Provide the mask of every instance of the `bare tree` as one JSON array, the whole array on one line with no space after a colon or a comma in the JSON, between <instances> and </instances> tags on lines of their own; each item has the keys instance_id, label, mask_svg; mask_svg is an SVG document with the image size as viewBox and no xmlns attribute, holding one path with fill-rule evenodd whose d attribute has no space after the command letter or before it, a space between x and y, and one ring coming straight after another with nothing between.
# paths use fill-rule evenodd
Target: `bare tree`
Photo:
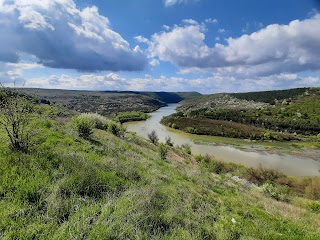
<instances>
[{"instance_id":1,"label":"bare tree","mask_svg":"<svg viewBox=\"0 0 320 240\"><path fill-rule=\"evenodd\" d=\"M148 134L148 137L151 142L156 145L158 143L159 139L157 134L155 130L152 131L152 132Z\"/></svg>"},{"instance_id":2,"label":"bare tree","mask_svg":"<svg viewBox=\"0 0 320 240\"><path fill-rule=\"evenodd\" d=\"M30 139L32 135L33 130L30 126L30 123L34 116L33 113L33 106L32 102L28 100L24 97L15 92L8 90L1 86L0 87L0 126L2 126L8 137L10 141L10 147L14 150L19 151L28 152L30 148Z\"/></svg>"},{"instance_id":3,"label":"bare tree","mask_svg":"<svg viewBox=\"0 0 320 240\"><path fill-rule=\"evenodd\" d=\"M165 139L166 144L169 146L173 146L173 143L170 136L167 136Z\"/></svg>"}]
</instances>

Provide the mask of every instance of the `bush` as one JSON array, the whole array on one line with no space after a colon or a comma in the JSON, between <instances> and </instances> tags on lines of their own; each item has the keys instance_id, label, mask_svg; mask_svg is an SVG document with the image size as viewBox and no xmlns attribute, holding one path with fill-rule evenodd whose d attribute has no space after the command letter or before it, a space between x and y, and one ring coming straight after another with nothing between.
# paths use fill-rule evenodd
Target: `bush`
<instances>
[{"instance_id":1,"label":"bush","mask_svg":"<svg viewBox=\"0 0 320 240\"><path fill-rule=\"evenodd\" d=\"M95 127L95 123L90 114L81 114L74 117L73 116L72 122L74 126L77 131L79 136L84 138L85 139L90 139L91 136L93 132L93 128Z\"/></svg>"},{"instance_id":2,"label":"bush","mask_svg":"<svg viewBox=\"0 0 320 240\"><path fill-rule=\"evenodd\" d=\"M188 144L182 144L181 146L182 150L188 154L191 154L191 146Z\"/></svg>"},{"instance_id":3,"label":"bush","mask_svg":"<svg viewBox=\"0 0 320 240\"><path fill-rule=\"evenodd\" d=\"M167 156L168 150L168 146L162 143L160 144L159 145L158 150L160 155L160 159L163 160L165 160Z\"/></svg>"},{"instance_id":4,"label":"bush","mask_svg":"<svg viewBox=\"0 0 320 240\"><path fill-rule=\"evenodd\" d=\"M10 141L10 146L13 150L17 151L28 152L31 146L31 139L34 135L34 127L31 126L32 120L35 118L34 107L33 103L25 97L17 95L16 93L4 89L0 89L0 126L2 126L6 134Z\"/></svg>"},{"instance_id":5,"label":"bush","mask_svg":"<svg viewBox=\"0 0 320 240\"><path fill-rule=\"evenodd\" d=\"M258 191L268 196L280 201L288 201L288 194L289 190L287 187L283 186L276 186L270 183L265 182L262 186L257 188Z\"/></svg>"},{"instance_id":6,"label":"bush","mask_svg":"<svg viewBox=\"0 0 320 240\"><path fill-rule=\"evenodd\" d=\"M157 134L155 130L152 131L152 132L148 134L148 137L151 142L156 145L158 143L159 139Z\"/></svg>"},{"instance_id":7,"label":"bush","mask_svg":"<svg viewBox=\"0 0 320 240\"><path fill-rule=\"evenodd\" d=\"M312 178L310 182L305 188L305 193L306 197L307 197L314 200L320 200L320 178L315 177L313 178Z\"/></svg>"},{"instance_id":8,"label":"bush","mask_svg":"<svg viewBox=\"0 0 320 240\"><path fill-rule=\"evenodd\" d=\"M168 145L169 146L173 146L173 143L170 136L167 136L165 140L167 146Z\"/></svg>"},{"instance_id":9,"label":"bush","mask_svg":"<svg viewBox=\"0 0 320 240\"><path fill-rule=\"evenodd\" d=\"M116 122L112 121L109 121L108 124L108 129L107 127L108 131L109 131L114 135L120 137L124 131L124 130L120 124Z\"/></svg>"},{"instance_id":10,"label":"bush","mask_svg":"<svg viewBox=\"0 0 320 240\"><path fill-rule=\"evenodd\" d=\"M99 114L95 113L88 113L86 114L88 118L89 118L94 122L95 126L94 126L95 128L105 130L107 127L107 119L103 116Z\"/></svg>"},{"instance_id":11,"label":"bush","mask_svg":"<svg viewBox=\"0 0 320 240\"><path fill-rule=\"evenodd\" d=\"M256 184L262 184L267 181L269 181L273 182L277 179L285 176L285 175L275 170L269 169L264 169L260 164L259 168L255 169L256 168L248 168L248 170L246 172L246 176L247 180Z\"/></svg>"},{"instance_id":12,"label":"bush","mask_svg":"<svg viewBox=\"0 0 320 240\"><path fill-rule=\"evenodd\" d=\"M314 202L312 202L308 204L308 208L313 212L318 213L320 213L320 202L318 201Z\"/></svg>"}]
</instances>

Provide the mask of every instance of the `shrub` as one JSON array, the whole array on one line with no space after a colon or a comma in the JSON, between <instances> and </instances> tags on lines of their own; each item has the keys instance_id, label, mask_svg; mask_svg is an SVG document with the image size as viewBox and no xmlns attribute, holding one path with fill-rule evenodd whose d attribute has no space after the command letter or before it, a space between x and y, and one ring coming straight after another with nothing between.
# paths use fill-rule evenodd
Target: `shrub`
<instances>
[{"instance_id":1,"label":"shrub","mask_svg":"<svg viewBox=\"0 0 320 240\"><path fill-rule=\"evenodd\" d=\"M93 132L93 128L95 127L95 123L94 121L89 114L81 114L74 117L73 116L72 122L74 126L77 131L79 136L84 138L85 139L90 139L91 135Z\"/></svg>"},{"instance_id":2,"label":"shrub","mask_svg":"<svg viewBox=\"0 0 320 240\"><path fill-rule=\"evenodd\" d=\"M305 193L306 197L307 197L314 200L320 200L320 178L315 177L313 178L312 178L310 182L305 188Z\"/></svg>"},{"instance_id":3,"label":"shrub","mask_svg":"<svg viewBox=\"0 0 320 240\"><path fill-rule=\"evenodd\" d=\"M182 144L181 146L182 150L188 154L191 154L191 146L188 144Z\"/></svg>"},{"instance_id":4,"label":"shrub","mask_svg":"<svg viewBox=\"0 0 320 240\"><path fill-rule=\"evenodd\" d=\"M308 204L308 208L313 212L318 213L320 213L320 202L318 201L314 201L316 202L312 202Z\"/></svg>"},{"instance_id":5,"label":"shrub","mask_svg":"<svg viewBox=\"0 0 320 240\"><path fill-rule=\"evenodd\" d=\"M87 117L91 119L94 123L95 124L95 128L99 129L103 129L102 130L107 128L107 119L103 116L99 114L95 113L86 113Z\"/></svg>"},{"instance_id":6,"label":"shrub","mask_svg":"<svg viewBox=\"0 0 320 240\"><path fill-rule=\"evenodd\" d=\"M109 131L114 135L120 137L124 131L124 130L120 124L116 122L112 121L109 121L108 124L108 131Z\"/></svg>"},{"instance_id":7,"label":"shrub","mask_svg":"<svg viewBox=\"0 0 320 240\"><path fill-rule=\"evenodd\" d=\"M260 164L259 168L255 169L256 168L249 168L246 173L246 176L247 180L256 184L262 184L267 181L269 181L274 182L275 180L284 176L284 174L278 172L278 171L270 169L264 169Z\"/></svg>"},{"instance_id":8,"label":"shrub","mask_svg":"<svg viewBox=\"0 0 320 240\"><path fill-rule=\"evenodd\" d=\"M257 188L257 191L262 193L277 200L282 201L288 201L288 193L289 191L287 187L283 186L277 186L266 182L261 186Z\"/></svg>"},{"instance_id":9,"label":"shrub","mask_svg":"<svg viewBox=\"0 0 320 240\"><path fill-rule=\"evenodd\" d=\"M187 127L185 131L188 133L195 133L195 128L191 127Z\"/></svg>"},{"instance_id":10,"label":"shrub","mask_svg":"<svg viewBox=\"0 0 320 240\"><path fill-rule=\"evenodd\" d=\"M225 172L225 166L223 162L214 160L206 160L204 157L204 163L203 163L206 168L211 172L218 174L223 173L221 172Z\"/></svg>"},{"instance_id":11,"label":"shrub","mask_svg":"<svg viewBox=\"0 0 320 240\"><path fill-rule=\"evenodd\" d=\"M148 134L148 137L151 142L156 145L158 143L159 139L157 134L155 130L152 130L152 132Z\"/></svg>"},{"instance_id":12,"label":"shrub","mask_svg":"<svg viewBox=\"0 0 320 240\"><path fill-rule=\"evenodd\" d=\"M173 143L170 136L167 136L165 140L167 146L168 145L169 146L173 146Z\"/></svg>"},{"instance_id":13,"label":"shrub","mask_svg":"<svg viewBox=\"0 0 320 240\"><path fill-rule=\"evenodd\" d=\"M160 159L163 160L165 160L167 156L168 150L168 146L162 143L160 145L159 143L158 151L160 155Z\"/></svg>"},{"instance_id":14,"label":"shrub","mask_svg":"<svg viewBox=\"0 0 320 240\"><path fill-rule=\"evenodd\" d=\"M34 108L34 104L25 97L18 96L16 93L2 89L0 89L0 126L2 126L6 134L10 141L10 146L13 150L17 151L28 152L30 149L31 139L34 135L34 129L31 125L32 121L35 117Z\"/></svg>"}]
</instances>

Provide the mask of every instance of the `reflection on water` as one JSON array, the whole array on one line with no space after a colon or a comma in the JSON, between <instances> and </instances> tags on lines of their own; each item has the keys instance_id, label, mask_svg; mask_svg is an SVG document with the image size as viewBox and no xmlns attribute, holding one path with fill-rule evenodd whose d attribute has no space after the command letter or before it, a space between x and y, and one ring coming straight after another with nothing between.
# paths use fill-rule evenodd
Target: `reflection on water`
<instances>
[{"instance_id":1,"label":"reflection on water","mask_svg":"<svg viewBox=\"0 0 320 240\"><path fill-rule=\"evenodd\" d=\"M263 151L253 152L237 149L231 146L204 145L200 144L196 144L188 138L188 134L181 134L174 132L168 131L167 128L159 123L163 116L167 116L175 112L176 104L170 104L169 106L161 108L158 110L150 114L152 116L147 121L126 123L125 125L128 131L136 132L141 137L147 138L147 134L154 130L157 132L160 141L164 142L166 137L170 136L175 145L179 145L187 143L191 146L192 153L196 155L199 154L205 155L206 154L213 156L218 160L238 163L252 167L257 167L260 165L263 167L278 170L286 174L296 176L320 176L320 162L307 158L303 158L285 154L273 154Z\"/></svg>"}]
</instances>

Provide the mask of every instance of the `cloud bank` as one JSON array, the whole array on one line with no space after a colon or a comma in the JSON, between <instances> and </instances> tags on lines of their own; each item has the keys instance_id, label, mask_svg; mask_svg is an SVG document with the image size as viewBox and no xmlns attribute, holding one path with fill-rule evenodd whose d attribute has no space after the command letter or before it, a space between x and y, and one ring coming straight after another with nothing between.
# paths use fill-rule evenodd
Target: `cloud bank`
<instances>
[{"instance_id":1,"label":"cloud bank","mask_svg":"<svg viewBox=\"0 0 320 240\"><path fill-rule=\"evenodd\" d=\"M109 73L111 74L101 75L87 74L74 77L63 74L61 75L54 75L47 77L27 79L25 87L34 87L60 89L89 90L118 90L122 91L126 90L135 91L169 91L173 92L182 91L197 91L202 93L231 92L257 91L277 89L285 89L288 85L293 88L300 87L316 87L320 85L320 77L301 77L296 74L281 74L264 77L254 78L245 78L240 81L232 76L226 77L217 76L200 77L189 79L181 77L160 76L156 78L148 75L142 77L130 78L126 78L114 73Z\"/></svg>"},{"instance_id":2,"label":"cloud bank","mask_svg":"<svg viewBox=\"0 0 320 240\"><path fill-rule=\"evenodd\" d=\"M123 70L130 71L143 70L147 63L147 60L138 46L130 48L129 43L122 38L120 34L112 30L108 18L99 14L97 7L93 6L79 10L73 0L19 0L15 1L7 0L1 0L0 5L0 61L15 63L19 62L22 54L28 54L33 56L37 59L38 63L51 68L76 69L82 71L92 71L105 70L118 71Z\"/></svg>"},{"instance_id":3,"label":"cloud bank","mask_svg":"<svg viewBox=\"0 0 320 240\"><path fill-rule=\"evenodd\" d=\"M320 70L320 14L317 14L311 18L304 20L295 20L286 25L273 24L249 35L245 34L237 38L228 38L225 45L217 43L211 47L205 43L205 37L206 30L202 24L185 24L181 26L175 26L169 31L164 31L153 34L149 41L149 53L151 57L156 57L163 61L168 61L181 68L191 69L192 71L197 70L235 74L239 76L266 76L274 74L287 73L295 73L305 71Z\"/></svg>"}]
</instances>

